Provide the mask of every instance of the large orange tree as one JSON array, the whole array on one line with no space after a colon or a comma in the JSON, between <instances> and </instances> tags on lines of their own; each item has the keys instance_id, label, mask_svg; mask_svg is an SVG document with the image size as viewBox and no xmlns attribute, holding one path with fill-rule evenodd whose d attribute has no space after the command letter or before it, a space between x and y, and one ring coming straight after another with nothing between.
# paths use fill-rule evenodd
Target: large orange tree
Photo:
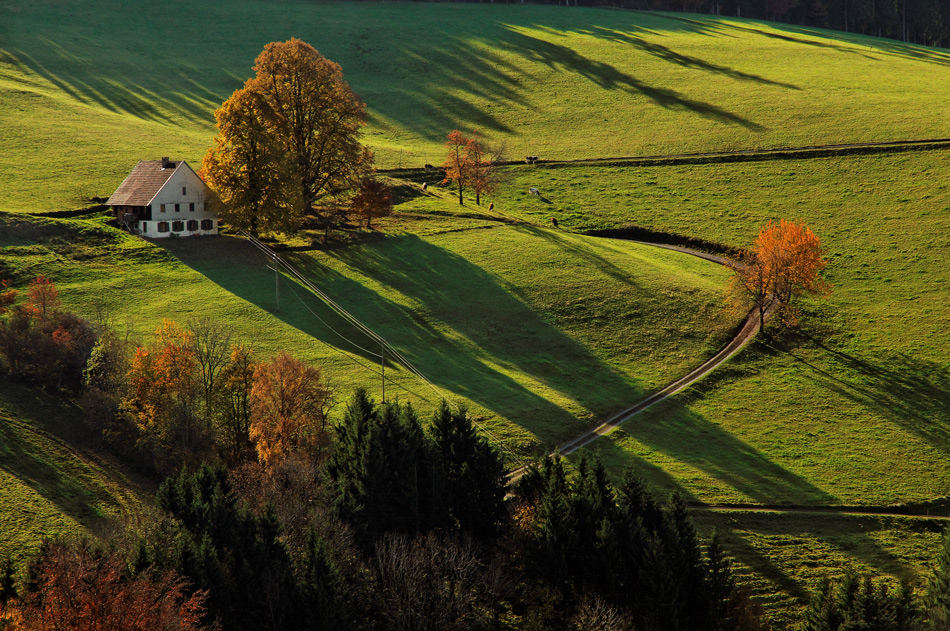
<instances>
[{"instance_id":1,"label":"large orange tree","mask_svg":"<svg viewBox=\"0 0 950 631\"><path fill-rule=\"evenodd\" d=\"M822 296L829 292L830 288L820 274L827 264L823 249L817 236L806 225L782 219L778 223L771 221L761 228L752 251L740 262L735 265L732 287L740 293L750 297L759 313L760 327L764 330L766 313L771 309L786 323L793 323L797 317L797 309L791 304L795 298L802 295Z\"/></svg>"},{"instance_id":2,"label":"large orange tree","mask_svg":"<svg viewBox=\"0 0 950 631\"><path fill-rule=\"evenodd\" d=\"M203 173L209 185L226 203L233 218L262 212L265 223L274 220L272 228L285 230L297 224L303 215L314 215L325 224L336 222L352 190L372 171L372 153L360 143L360 132L366 120L365 106L345 81L340 66L324 57L310 45L293 37L290 41L268 43L255 62L255 75L225 103L217 114L219 134L203 165ZM226 148L236 148L234 158L228 164ZM282 188L287 182L297 188L295 195ZM234 182L246 189L233 192Z\"/></svg>"}]
</instances>

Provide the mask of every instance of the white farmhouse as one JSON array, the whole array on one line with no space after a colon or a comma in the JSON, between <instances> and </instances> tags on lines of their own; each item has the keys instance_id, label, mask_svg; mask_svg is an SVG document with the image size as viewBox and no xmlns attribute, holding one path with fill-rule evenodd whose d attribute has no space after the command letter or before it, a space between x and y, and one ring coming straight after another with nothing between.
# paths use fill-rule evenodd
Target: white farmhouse
<instances>
[{"instance_id":1,"label":"white farmhouse","mask_svg":"<svg viewBox=\"0 0 950 631\"><path fill-rule=\"evenodd\" d=\"M218 216L209 208L213 193L189 165L184 161L172 161L164 157L160 160L144 160L139 162L109 199L107 203L113 208L116 218L127 226L131 232L152 238L160 238L172 236L217 235L219 230Z\"/></svg>"}]
</instances>

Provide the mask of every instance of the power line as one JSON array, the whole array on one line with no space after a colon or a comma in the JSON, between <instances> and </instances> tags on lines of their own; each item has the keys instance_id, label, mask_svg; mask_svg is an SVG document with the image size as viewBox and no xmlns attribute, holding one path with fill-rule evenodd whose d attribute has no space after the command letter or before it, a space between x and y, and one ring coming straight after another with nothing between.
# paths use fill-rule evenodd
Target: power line
<instances>
[{"instance_id":1,"label":"power line","mask_svg":"<svg viewBox=\"0 0 950 631\"><path fill-rule=\"evenodd\" d=\"M334 311L370 338L379 343L384 353L388 347L392 356L410 372L425 384L443 401L448 400L444 393L401 354L402 353L381 336L364 324L334 301L288 262L280 258L277 252L253 236L243 231L237 231L258 249L271 259L291 277L317 296ZM525 463L515 454L506 448L505 444L483 425L469 416L470 421L493 441L502 450L524 467ZM340 337L369 355L382 358L380 354L364 349L333 329L308 306L291 287L291 291L308 311ZM412 391L391 379L398 386L407 392L424 400L430 402L427 398ZM369 367L349 355L350 359L364 368L377 374L375 369Z\"/></svg>"}]
</instances>

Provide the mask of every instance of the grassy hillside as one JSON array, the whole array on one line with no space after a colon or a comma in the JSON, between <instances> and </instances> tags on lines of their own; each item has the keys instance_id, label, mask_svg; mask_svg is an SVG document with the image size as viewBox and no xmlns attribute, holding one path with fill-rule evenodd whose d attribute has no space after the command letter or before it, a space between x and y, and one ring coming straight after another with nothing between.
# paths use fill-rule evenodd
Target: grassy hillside
<instances>
[{"instance_id":1,"label":"grassy hillside","mask_svg":"<svg viewBox=\"0 0 950 631\"><path fill-rule=\"evenodd\" d=\"M44 538L92 531L104 534L141 509L142 498L134 483L120 473L114 463L104 461L83 447L82 430L77 410L36 391L0 380L0 534L0 560L10 555L19 560L32 552Z\"/></svg>"},{"instance_id":2,"label":"grassy hillside","mask_svg":"<svg viewBox=\"0 0 950 631\"><path fill-rule=\"evenodd\" d=\"M655 486L708 502L876 505L926 501L950 495L950 410L948 228L945 151L923 153L721 165L620 168L510 168L510 182L495 198L496 212L459 207L442 191L401 185L399 213L382 223L386 236L323 252L296 252L291 258L336 300L391 341L451 399L464 402L518 454L537 454L696 364L721 344L738 317L720 307L725 271L687 256L580 236L569 231L636 224L744 247L769 218L804 219L829 248L831 300L811 307L801 333L758 342L712 377L592 446L615 471L632 464ZM883 40L734 19L542 6L234 1L222 6L173 0L156 6L110 0L0 3L0 212L0 261L22 283L40 272L55 278L69 307L145 336L167 317L182 322L201 315L228 322L264 356L285 349L325 367L344 396L358 383L379 391L374 347L285 278L276 310L273 274L251 247L233 238L166 241L161 248L104 226L102 218L50 219L23 216L77 206L87 197L110 194L138 159L170 155L198 163L214 133L212 111L250 75L253 60L266 42L299 36L339 63L372 114L367 136L384 167L439 162L446 131L475 128L508 146L510 154L568 158L947 136L950 54ZM74 410L0 384L0 508L0 552L28 550L43 535L99 527L138 504L122 482L73 443ZM935 540L933 524L890 519L733 514L705 516L701 524L724 532L758 596L779 606L769 619L785 625L819 577L852 566L894 576L922 570ZM390 363L388 393L429 410L435 393ZM554 215L564 231L542 229Z\"/></svg>"},{"instance_id":3,"label":"grassy hillside","mask_svg":"<svg viewBox=\"0 0 950 631\"><path fill-rule=\"evenodd\" d=\"M468 403L499 435L513 439L510 448L525 454L566 439L598 418L629 405L647 391L696 366L723 344L737 318L719 304L726 270L683 254L523 226L441 216L453 221L451 228L425 236L398 233L347 248L297 254L291 257L331 297L391 342L451 400ZM275 313L275 275L251 246L239 239L169 240L156 246L102 225L99 219L47 219L0 215L0 250L21 282L41 272L57 281L64 301L82 314L107 313L115 325L145 336L167 318L183 322L200 315L235 324L236 335L266 356L285 349L326 367L343 398L361 384L380 394L376 348L315 298L286 279L281 282L280 310ZM439 396L393 364L387 371L389 392L429 410Z\"/></svg>"},{"instance_id":4,"label":"grassy hillside","mask_svg":"<svg viewBox=\"0 0 950 631\"><path fill-rule=\"evenodd\" d=\"M138 159L170 155L198 163L214 135L212 111L250 76L253 60L266 42L299 36L342 65L345 75L367 104L372 119L366 138L385 166L440 162L445 134L453 128L478 129L494 140L506 142L512 156L535 154L550 158L653 154L670 152L946 136L950 117L944 105L950 95L950 57L946 52L876 39L737 19L544 6L237 0L221 6L175 0L152 5L116 0L70 3L44 0L0 5L0 127L13 132L0 135L0 153L11 158L0 162L0 210L50 211L77 205L83 196L109 196Z\"/></svg>"},{"instance_id":5,"label":"grassy hillside","mask_svg":"<svg viewBox=\"0 0 950 631\"><path fill-rule=\"evenodd\" d=\"M614 439L596 446L612 464L635 463L656 483L711 502L887 504L927 500L950 494L950 378L946 350L950 345L945 315L950 311L950 277L946 266L950 227L945 177L946 151L856 157L672 167L515 169L511 186L496 204L507 212L539 220L552 214L571 229L637 224L742 246L752 243L760 225L775 217L801 219L813 228L826 248L831 261L826 275L834 287L829 301L811 307L800 334L762 342L713 378L636 420ZM527 194L528 186L539 186L549 204Z\"/></svg>"}]
</instances>

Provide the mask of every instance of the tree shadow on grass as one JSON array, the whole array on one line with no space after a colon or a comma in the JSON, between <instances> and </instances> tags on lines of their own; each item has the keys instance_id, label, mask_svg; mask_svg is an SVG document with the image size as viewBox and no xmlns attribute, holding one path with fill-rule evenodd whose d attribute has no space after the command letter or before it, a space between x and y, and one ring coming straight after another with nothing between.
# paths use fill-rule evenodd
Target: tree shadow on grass
<instances>
[{"instance_id":1,"label":"tree shadow on grass","mask_svg":"<svg viewBox=\"0 0 950 631\"><path fill-rule=\"evenodd\" d=\"M676 396L624 424L625 432L646 447L701 471L717 482L738 492L752 502L765 505L824 505L836 503L836 498L805 479L775 463L766 454L689 408L693 398L688 393L685 397ZM704 501L714 501L707 494Z\"/></svg>"},{"instance_id":2,"label":"tree shadow on grass","mask_svg":"<svg viewBox=\"0 0 950 631\"><path fill-rule=\"evenodd\" d=\"M416 318L423 312L427 321L448 329L445 338L454 340L451 352L527 376L570 399L595 415L605 414L613 406L636 400L643 391L592 354L588 349L551 325L503 285L502 280L454 253L414 236L388 239L382 247L352 248L335 252L334 256L352 268L395 291L413 304L412 308L401 307L404 317ZM490 393L480 394L472 389L465 365L471 360L445 357L438 366L418 339L405 347L406 356L438 384L455 392L461 391L486 407L492 408ZM363 302L351 298L352 292L343 288L335 293L356 309L362 308ZM504 414L521 416L515 408ZM446 360L455 365L447 371Z\"/></svg>"},{"instance_id":3,"label":"tree shadow on grass","mask_svg":"<svg viewBox=\"0 0 950 631\"><path fill-rule=\"evenodd\" d=\"M950 455L950 366L913 357L902 353L880 352L870 356L851 354L831 348L814 337L804 336L803 341L818 351L820 361L814 362L792 344L779 344L777 348L811 370L812 377L829 390L880 414L898 426L917 435L943 454Z\"/></svg>"},{"instance_id":4,"label":"tree shadow on grass","mask_svg":"<svg viewBox=\"0 0 950 631\"><path fill-rule=\"evenodd\" d=\"M205 88L181 70L175 78L180 90L174 93L168 92L165 85L150 86L129 77L115 78L85 71L87 64L80 64L76 70L70 71L76 64L56 64L55 69L23 50L18 49L11 51L6 51L0 59L13 64L22 72L35 74L45 79L79 102L98 105L111 112L128 114L144 120L172 124L176 116L191 121L210 121L214 110L226 97L226 92L216 93Z\"/></svg>"},{"instance_id":5,"label":"tree shadow on grass","mask_svg":"<svg viewBox=\"0 0 950 631\"><path fill-rule=\"evenodd\" d=\"M563 396L596 417L642 397L641 390L578 343L543 320L503 286L498 279L459 256L411 235L332 252L341 262L402 296L398 303L306 256L294 255L293 262L313 282L341 306L386 339L439 388L468 399L516 423L533 433L542 446L550 447L584 430L588 424L550 400L542 391L548 389ZM187 239L165 246L183 262L227 290L269 311L274 306L274 274L251 246L236 239L221 238L213 248ZM360 357L370 370L375 370L377 345L298 286L294 290L301 299L287 295L291 283L282 283L281 308L274 316L337 349ZM406 371L399 371L398 377L411 390L423 396L433 396L420 381L412 381ZM511 374L525 374L534 386L517 381ZM375 379L375 373L367 372L367 379Z\"/></svg>"},{"instance_id":6,"label":"tree shadow on grass","mask_svg":"<svg viewBox=\"0 0 950 631\"><path fill-rule=\"evenodd\" d=\"M697 521L709 528L717 528L731 554L786 593L790 594L802 604L806 604L810 598L809 587L791 576L779 566L778 559L769 558L768 549L773 548L784 557L783 566L814 567L820 578L842 576L849 568L850 563L843 564L824 558L816 563L815 556L821 554L810 540L816 540L836 550L844 557L869 568L874 572L907 579L914 579L914 570L872 536L876 532L895 530L894 519L870 516L727 512L717 513L703 511L696 513ZM925 522L923 527L934 532L941 532L941 523ZM913 529L920 529L922 522L914 522Z\"/></svg>"},{"instance_id":7,"label":"tree shadow on grass","mask_svg":"<svg viewBox=\"0 0 950 631\"><path fill-rule=\"evenodd\" d=\"M534 226L522 226L518 229L555 244L559 248L565 250L594 267L607 276L626 284L632 284L635 280L630 274L610 261L598 254L595 249L586 246L575 240L566 238L563 233L555 230L544 229Z\"/></svg>"},{"instance_id":8,"label":"tree shadow on grass","mask_svg":"<svg viewBox=\"0 0 950 631\"><path fill-rule=\"evenodd\" d=\"M592 36L629 45L665 61L684 67L721 75L732 79L751 82L798 91L803 90L799 86L779 81L771 80L761 76L741 71L695 57L677 52L664 45L646 40L621 31L595 26L590 31L581 31Z\"/></svg>"},{"instance_id":9,"label":"tree shadow on grass","mask_svg":"<svg viewBox=\"0 0 950 631\"><path fill-rule=\"evenodd\" d=\"M529 61L542 64L551 68L575 73L608 90L622 90L632 94L642 94L663 108L688 111L718 122L736 125L755 131L766 131L765 127L713 104L689 98L672 89L652 86L626 73L607 63L587 58L571 48L512 30L502 39L494 43L499 49L522 56Z\"/></svg>"},{"instance_id":10,"label":"tree shadow on grass","mask_svg":"<svg viewBox=\"0 0 950 631\"><path fill-rule=\"evenodd\" d=\"M37 401L37 397L43 396L26 387L6 382L0 384L0 468L24 483L55 506L58 510L86 526L91 526L103 517L95 507L97 499L93 490L79 482L75 469L81 460L71 447L54 434L58 428L49 426L42 416L47 413L63 415L65 410L50 409L50 404ZM48 450L33 444L23 437L28 433L36 434L38 439L49 444ZM66 428L66 435L82 435L78 428ZM70 420L79 423L74 414L69 414Z\"/></svg>"}]
</instances>

